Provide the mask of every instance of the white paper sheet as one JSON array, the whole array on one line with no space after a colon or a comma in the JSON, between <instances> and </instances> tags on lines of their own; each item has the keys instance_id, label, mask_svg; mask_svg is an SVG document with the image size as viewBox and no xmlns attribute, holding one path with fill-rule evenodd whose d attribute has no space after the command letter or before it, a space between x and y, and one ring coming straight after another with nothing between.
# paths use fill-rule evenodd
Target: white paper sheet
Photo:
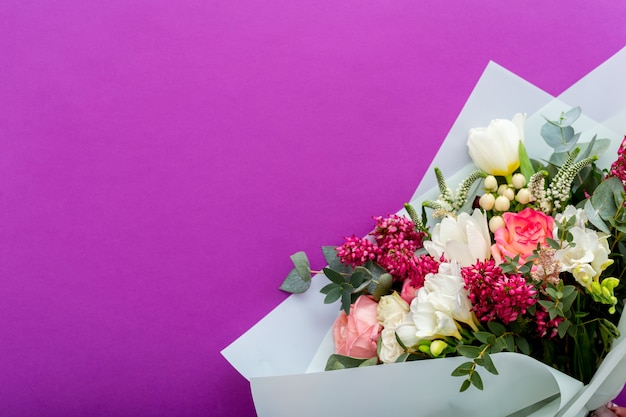
<instances>
[{"instance_id":1,"label":"white paper sheet","mask_svg":"<svg viewBox=\"0 0 626 417\"><path fill-rule=\"evenodd\" d=\"M482 416L503 416L514 413L557 392L562 395L529 415L573 417L579 416L616 396L626 380L626 337L622 337L604 362L591 383L581 389L581 383L528 357L507 353L497 354L495 360L501 375L495 377L483 371L486 388L485 392L458 393L460 379L448 376L461 357L329 372L305 373L317 367L314 360L339 310L325 305L319 290L326 282L326 278L314 277L311 289L305 294L291 296L221 353L249 381L259 417L302 416L334 416L359 415L365 416L398 415L443 416L447 415ZM431 174L433 166L439 166L451 184L457 184L456 177L464 177L463 170L471 170L465 144L468 128L487 124L492 118L509 118L516 112L525 112L530 115L527 131L538 132L541 121L536 114L553 115L574 106L581 106L586 117L574 126L581 130L595 131L614 140L606 160L612 161L622 136L626 131L626 48L560 95L557 100L496 64L489 64L411 200L436 197L435 176ZM520 384L514 388L507 384L513 382ZM626 336L626 326L621 325L622 331Z\"/></svg>"}]
</instances>

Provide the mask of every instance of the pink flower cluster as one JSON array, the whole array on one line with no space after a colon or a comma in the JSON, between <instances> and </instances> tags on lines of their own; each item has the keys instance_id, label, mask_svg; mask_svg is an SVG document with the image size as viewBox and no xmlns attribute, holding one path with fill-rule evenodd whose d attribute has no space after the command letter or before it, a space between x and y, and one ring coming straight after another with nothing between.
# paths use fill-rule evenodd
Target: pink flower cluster
<instances>
[{"instance_id":1,"label":"pink flower cluster","mask_svg":"<svg viewBox=\"0 0 626 417\"><path fill-rule=\"evenodd\" d=\"M409 219L395 214L385 218L375 216L376 226L371 234L374 238L374 242L366 238L358 238L354 236L347 238L345 243L337 248L337 255L342 263L355 267L362 265L369 260L375 261L398 280L411 279L411 282L423 283L423 277L419 274L423 268L415 255L415 251L423 247L423 241L425 234L416 230L415 224Z\"/></svg>"},{"instance_id":2,"label":"pink flower cluster","mask_svg":"<svg viewBox=\"0 0 626 417\"><path fill-rule=\"evenodd\" d=\"M540 337L544 337L553 338L557 336L558 332L558 327L559 323L563 321L563 318L558 316L551 320L549 314L545 309L539 305L536 310L534 318L537 326L537 331Z\"/></svg>"},{"instance_id":3,"label":"pink flower cluster","mask_svg":"<svg viewBox=\"0 0 626 417\"><path fill-rule=\"evenodd\" d=\"M527 283L524 277L518 274L505 274L493 259L483 262L478 262L474 265L462 268L461 274L465 282L465 286L468 291L473 310L480 321L492 321L498 319L505 324L515 321L520 314L525 314L528 308L536 303L535 296L537 292L533 286Z\"/></svg>"},{"instance_id":4,"label":"pink flower cluster","mask_svg":"<svg viewBox=\"0 0 626 417\"><path fill-rule=\"evenodd\" d=\"M626 135L618 151L618 157L616 161L612 164L609 172L609 176L617 177L621 180L626 190Z\"/></svg>"}]
</instances>

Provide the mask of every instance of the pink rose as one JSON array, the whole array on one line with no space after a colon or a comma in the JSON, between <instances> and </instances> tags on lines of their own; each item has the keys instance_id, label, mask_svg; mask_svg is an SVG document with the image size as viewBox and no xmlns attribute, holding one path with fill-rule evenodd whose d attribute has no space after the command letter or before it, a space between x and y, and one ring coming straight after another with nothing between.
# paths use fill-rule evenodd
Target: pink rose
<instances>
[{"instance_id":1,"label":"pink rose","mask_svg":"<svg viewBox=\"0 0 626 417\"><path fill-rule=\"evenodd\" d=\"M554 223L553 218L531 208L527 208L518 213L507 212L502 215L505 225L495 231L494 235L495 243L491 248L492 255L498 264L504 261L504 256L512 258L519 254L520 256L519 263L522 264L526 262L526 258L531 255L538 245L547 246L546 238L553 238L552 232Z\"/></svg>"},{"instance_id":2,"label":"pink rose","mask_svg":"<svg viewBox=\"0 0 626 417\"><path fill-rule=\"evenodd\" d=\"M377 342L382 328L378 321L377 303L371 296L360 296L350 308L350 314L347 316L343 310L333 324L333 333L335 344L335 350L337 354L359 358L371 358L376 356L377 346Z\"/></svg>"}]
</instances>

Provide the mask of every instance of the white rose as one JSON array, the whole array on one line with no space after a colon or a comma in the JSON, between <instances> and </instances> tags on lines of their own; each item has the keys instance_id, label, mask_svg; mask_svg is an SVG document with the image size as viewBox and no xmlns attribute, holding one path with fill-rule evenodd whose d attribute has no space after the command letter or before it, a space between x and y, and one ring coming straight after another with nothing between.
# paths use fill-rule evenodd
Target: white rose
<instances>
[{"instance_id":1,"label":"white rose","mask_svg":"<svg viewBox=\"0 0 626 417\"><path fill-rule=\"evenodd\" d=\"M393 363L405 351L398 342L396 336L396 329L402 322L407 320L406 317L409 312L409 305L396 291L391 294L381 297L377 305L378 319L379 323L384 327L381 333L381 343L379 353L380 360L384 363ZM405 346L410 346L414 343L413 338L411 338L405 342Z\"/></svg>"},{"instance_id":2,"label":"white rose","mask_svg":"<svg viewBox=\"0 0 626 417\"><path fill-rule=\"evenodd\" d=\"M519 143L524 141L524 130L525 114L518 113L514 115L512 120L498 119L491 121L488 127L475 128L470 129L467 144L470 157L479 168L491 175L506 176L511 174L520 166L519 153Z\"/></svg>"},{"instance_id":3,"label":"white rose","mask_svg":"<svg viewBox=\"0 0 626 417\"><path fill-rule=\"evenodd\" d=\"M475 264L478 260L483 261L490 258L491 239L490 235L486 215L476 208L471 216L466 213L462 213L455 218L449 216L444 219L434 227L431 240L425 241L424 246L431 256L438 260L443 254L446 260L454 260L462 266L469 266Z\"/></svg>"},{"instance_id":4,"label":"white rose","mask_svg":"<svg viewBox=\"0 0 626 417\"><path fill-rule=\"evenodd\" d=\"M383 328L394 328L401 322L404 315L409 312L409 305L395 290L392 294L381 297L377 305L378 319L379 323L385 327Z\"/></svg>"}]
</instances>

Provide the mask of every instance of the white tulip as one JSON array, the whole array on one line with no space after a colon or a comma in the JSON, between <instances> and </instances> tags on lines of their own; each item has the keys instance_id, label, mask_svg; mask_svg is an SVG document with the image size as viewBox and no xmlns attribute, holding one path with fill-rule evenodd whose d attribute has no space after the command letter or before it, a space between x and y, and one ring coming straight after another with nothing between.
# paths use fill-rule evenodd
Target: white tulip
<instances>
[{"instance_id":1,"label":"white tulip","mask_svg":"<svg viewBox=\"0 0 626 417\"><path fill-rule=\"evenodd\" d=\"M518 113L514 115L512 120L498 119L491 121L488 127L474 128L470 129L467 144L470 156L478 168L492 175L501 176L507 176L513 173L520 165L519 154L519 143L524 141L524 130L525 114Z\"/></svg>"}]
</instances>

